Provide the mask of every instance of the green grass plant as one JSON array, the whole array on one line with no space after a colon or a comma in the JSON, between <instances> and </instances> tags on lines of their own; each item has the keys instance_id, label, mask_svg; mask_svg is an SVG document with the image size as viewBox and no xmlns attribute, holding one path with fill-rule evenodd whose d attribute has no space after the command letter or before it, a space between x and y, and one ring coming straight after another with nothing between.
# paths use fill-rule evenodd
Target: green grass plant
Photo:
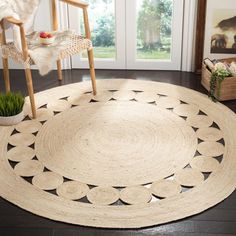
<instances>
[{"instance_id":1,"label":"green grass plant","mask_svg":"<svg viewBox=\"0 0 236 236\"><path fill-rule=\"evenodd\" d=\"M22 111L24 103L24 98L22 94L20 93L15 93L10 92L6 93L0 93L0 116L6 117L13 116L18 114Z\"/></svg>"}]
</instances>

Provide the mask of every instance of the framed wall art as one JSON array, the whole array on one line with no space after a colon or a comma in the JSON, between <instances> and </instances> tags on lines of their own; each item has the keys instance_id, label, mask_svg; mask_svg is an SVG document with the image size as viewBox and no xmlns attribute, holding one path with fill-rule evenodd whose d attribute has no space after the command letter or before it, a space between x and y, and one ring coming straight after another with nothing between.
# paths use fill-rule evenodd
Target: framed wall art
<instances>
[{"instance_id":1,"label":"framed wall art","mask_svg":"<svg viewBox=\"0 0 236 236\"><path fill-rule=\"evenodd\" d=\"M196 71L200 71L203 58L216 59L229 58L236 57L236 7L235 0L226 0L222 1L210 0L199 0L198 5L198 17L197 21L196 42L196 59L195 63Z\"/></svg>"}]
</instances>

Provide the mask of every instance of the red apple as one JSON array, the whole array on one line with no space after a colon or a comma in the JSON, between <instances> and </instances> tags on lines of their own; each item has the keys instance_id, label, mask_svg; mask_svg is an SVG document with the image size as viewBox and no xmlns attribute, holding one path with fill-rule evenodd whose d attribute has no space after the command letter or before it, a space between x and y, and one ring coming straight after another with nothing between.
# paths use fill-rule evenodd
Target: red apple
<instances>
[{"instance_id":1,"label":"red apple","mask_svg":"<svg viewBox=\"0 0 236 236\"><path fill-rule=\"evenodd\" d=\"M53 35L49 33L47 36L47 38L52 38L53 36Z\"/></svg>"},{"instance_id":2,"label":"red apple","mask_svg":"<svg viewBox=\"0 0 236 236\"><path fill-rule=\"evenodd\" d=\"M45 32L41 32L40 35L41 38L47 38L47 33Z\"/></svg>"}]
</instances>

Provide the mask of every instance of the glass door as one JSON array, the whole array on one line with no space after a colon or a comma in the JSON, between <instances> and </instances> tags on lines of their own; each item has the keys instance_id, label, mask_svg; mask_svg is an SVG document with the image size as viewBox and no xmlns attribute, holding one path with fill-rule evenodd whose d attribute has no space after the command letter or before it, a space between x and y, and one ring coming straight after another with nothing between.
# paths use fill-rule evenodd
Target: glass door
<instances>
[{"instance_id":1,"label":"glass door","mask_svg":"<svg viewBox=\"0 0 236 236\"><path fill-rule=\"evenodd\" d=\"M125 23L125 15L124 11L125 7L125 0L86 0L89 4L89 18L92 40L94 49L95 65L96 68L109 69L122 69L126 67L125 54L125 33L124 29ZM70 28L75 29L77 32L82 33L84 32L82 11L77 9L73 7L69 7L69 22ZM81 55L72 57L72 68L88 68L87 57L86 52Z\"/></svg>"},{"instance_id":2,"label":"glass door","mask_svg":"<svg viewBox=\"0 0 236 236\"><path fill-rule=\"evenodd\" d=\"M132 69L147 69L170 70L180 70L181 62L182 41L183 11L183 0L126 0L126 11L129 12L126 24L127 29L126 40L127 49L126 53L127 63L127 68Z\"/></svg>"},{"instance_id":3,"label":"glass door","mask_svg":"<svg viewBox=\"0 0 236 236\"><path fill-rule=\"evenodd\" d=\"M173 70L180 70L182 45L183 0L88 0L89 4L89 11L90 25L92 33L92 39L94 48L95 62L95 67L105 69L144 69ZM70 27L83 34L83 21L82 12L70 6L69 11L70 22L69 20ZM86 52L77 57L72 57L72 68L88 68Z\"/></svg>"}]
</instances>

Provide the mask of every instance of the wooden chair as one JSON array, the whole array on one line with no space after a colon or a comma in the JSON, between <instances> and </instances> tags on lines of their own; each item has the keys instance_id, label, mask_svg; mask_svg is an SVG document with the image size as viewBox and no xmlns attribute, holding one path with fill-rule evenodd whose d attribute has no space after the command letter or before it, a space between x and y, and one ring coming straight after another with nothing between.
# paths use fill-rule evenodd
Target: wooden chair
<instances>
[{"instance_id":1,"label":"wooden chair","mask_svg":"<svg viewBox=\"0 0 236 236\"><path fill-rule=\"evenodd\" d=\"M25 63L25 61L29 60L27 41L25 35L24 25L23 22L12 17L5 17L4 20L18 26L20 29L21 40L22 50L21 55L22 59ZM86 39L91 39L91 35L90 30L87 10L88 4L79 0L59 0L69 4L73 6L81 8L83 12L84 23L85 29L85 35ZM25 72L27 87L31 105L32 113L33 118L36 118L36 108L35 104L33 84L32 80L31 69L29 68L25 68ZM93 94L96 95L96 80L95 75L94 64L93 49L87 48L91 80L92 84ZM3 72L5 84L6 92L10 91L10 81L9 77L8 58L3 57ZM53 29L54 31L58 30L58 19L57 15L56 6L58 0L51 0L52 8L52 15ZM61 62L61 58L65 58L65 54L68 57L76 53L69 53L71 52L65 53L64 51L63 55L57 60L58 80L62 80ZM7 45L6 40L4 24L3 19L0 23L2 30L1 41L1 45ZM12 47L11 47L10 51L13 50Z\"/></svg>"}]
</instances>

